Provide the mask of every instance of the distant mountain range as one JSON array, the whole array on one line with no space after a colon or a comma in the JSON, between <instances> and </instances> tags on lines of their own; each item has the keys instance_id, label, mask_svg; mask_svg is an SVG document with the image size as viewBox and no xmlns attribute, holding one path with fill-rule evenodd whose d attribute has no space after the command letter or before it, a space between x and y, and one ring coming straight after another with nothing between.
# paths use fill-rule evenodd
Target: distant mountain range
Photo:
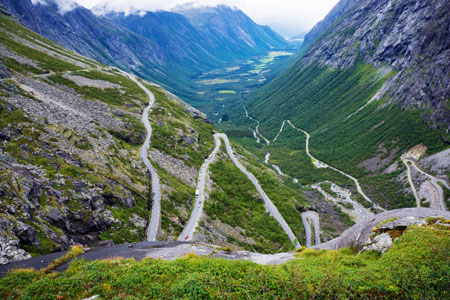
<instances>
[{"instance_id":1,"label":"distant mountain range","mask_svg":"<svg viewBox=\"0 0 450 300\"><path fill-rule=\"evenodd\" d=\"M195 74L223 66L231 61L265 53L272 49L283 49L291 47L289 43L268 27L256 24L240 10L224 6L197 8L179 7L171 12L143 12L131 14L108 12L107 6L96 7L95 11L101 11L107 15L95 15L92 11L74 4L69 11L61 12L57 1L49 0L44 4L38 3L34 4L29 0L0 0L0 3L30 29L48 38L81 54L105 64L116 66L162 84L180 96L188 100L198 96L195 92L189 77Z\"/></svg>"}]
</instances>

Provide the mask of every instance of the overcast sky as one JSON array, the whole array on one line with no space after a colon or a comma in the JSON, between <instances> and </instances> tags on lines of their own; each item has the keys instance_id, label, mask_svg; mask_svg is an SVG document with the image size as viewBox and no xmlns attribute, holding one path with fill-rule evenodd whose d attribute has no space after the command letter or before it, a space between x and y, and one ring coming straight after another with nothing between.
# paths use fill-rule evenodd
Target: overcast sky
<instances>
[{"instance_id":1,"label":"overcast sky","mask_svg":"<svg viewBox=\"0 0 450 300\"><path fill-rule=\"evenodd\" d=\"M109 4L122 11L129 7L130 5L137 9L150 10L169 10L179 4L193 2L210 5L225 4L238 7L259 24L269 25L283 36L288 37L308 30L324 17L339 0L241 0L144 0L107 0ZM74 0L87 8L91 8L97 4L106 0Z\"/></svg>"}]
</instances>

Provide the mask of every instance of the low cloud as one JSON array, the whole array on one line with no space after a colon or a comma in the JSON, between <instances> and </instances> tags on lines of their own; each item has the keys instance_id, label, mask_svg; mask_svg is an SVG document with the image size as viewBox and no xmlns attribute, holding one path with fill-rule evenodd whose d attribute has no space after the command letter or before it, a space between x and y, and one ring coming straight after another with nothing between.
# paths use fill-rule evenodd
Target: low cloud
<instances>
[{"instance_id":1,"label":"low cloud","mask_svg":"<svg viewBox=\"0 0 450 300\"><path fill-rule=\"evenodd\" d=\"M171 0L76 0L79 4L91 9L95 7L95 13L102 14L109 11L144 14L144 11L170 10L179 5L191 3L196 6L215 6L222 4L241 9L257 23L270 26L286 37L308 30L325 16L339 0L263 0ZM62 13L74 8L72 0L49 0L56 1ZM35 2L41 2L47 0L31 0Z\"/></svg>"},{"instance_id":2,"label":"low cloud","mask_svg":"<svg viewBox=\"0 0 450 300\"><path fill-rule=\"evenodd\" d=\"M35 5L39 3L40 4L46 5L54 3L58 6L58 11L60 14L64 14L78 7L79 7L78 3L72 0L31 0L31 2Z\"/></svg>"}]
</instances>

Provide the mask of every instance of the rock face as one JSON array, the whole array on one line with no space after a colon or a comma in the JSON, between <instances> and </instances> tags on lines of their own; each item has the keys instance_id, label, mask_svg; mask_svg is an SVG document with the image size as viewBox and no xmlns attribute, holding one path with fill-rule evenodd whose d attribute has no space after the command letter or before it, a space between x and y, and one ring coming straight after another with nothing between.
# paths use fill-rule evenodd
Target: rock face
<instances>
[{"instance_id":1,"label":"rock face","mask_svg":"<svg viewBox=\"0 0 450 300\"><path fill-rule=\"evenodd\" d=\"M0 60L0 79L10 78L9 77L11 76L9 72L6 69L2 62Z\"/></svg>"},{"instance_id":2,"label":"rock face","mask_svg":"<svg viewBox=\"0 0 450 300\"><path fill-rule=\"evenodd\" d=\"M426 119L432 128L438 124L441 128L450 129L450 109L448 105L448 100L450 96L450 41L448 37L450 33L450 4L444 0L438 1L428 0L424 1L406 0L393 1L389 0L342 0L338 4L323 21L316 25L304 39L315 41L303 59L302 64L307 65L313 62L319 62L334 68L349 68L358 58L377 67L385 66L397 72L393 79L388 81L377 96L378 99L387 98L389 102L396 102L405 109L409 107L419 108L423 111L429 110L430 114L426 113Z\"/></svg>"},{"instance_id":3,"label":"rock face","mask_svg":"<svg viewBox=\"0 0 450 300\"><path fill-rule=\"evenodd\" d=\"M363 251L370 250L375 250L383 253L387 251L398 236L408 227L414 225L422 225L426 224L426 218L430 217L437 218L443 218L450 221L450 212L437 210L433 210L428 208L407 208L388 211L384 212L373 217L362 220L347 230L339 237L330 241L313 247L317 249L339 249L353 246L359 248Z\"/></svg>"},{"instance_id":4,"label":"rock face","mask_svg":"<svg viewBox=\"0 0 450 300\"><path fill-rule=\"evenodd\" d=\"M305 35L304 40L304 45L309 45L315 41L326 29L336 21L351 7L355 4L356 0L340 0L326 16L323 20L319 22Z\"/></svg>"}]
</instances>

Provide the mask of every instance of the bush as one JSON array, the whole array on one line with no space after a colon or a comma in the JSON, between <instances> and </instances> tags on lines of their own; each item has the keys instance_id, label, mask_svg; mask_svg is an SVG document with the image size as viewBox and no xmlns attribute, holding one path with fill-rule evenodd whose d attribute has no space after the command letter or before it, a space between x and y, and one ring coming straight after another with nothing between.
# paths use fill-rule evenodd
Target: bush
<instances>
[{"instance_id":1,"label":"bush","mask_svg":"<svg viewBox=\"0 0 450 300\"><path fill-rule=\"evenodd\" d=\"M64 256L57 258L50 263L47 267L41 269L40 271L44 273L46 273L53 270L58 267L70 261L76 257L84 253L83 247L80 245L75 245L70 248L70 249Z\"/></svg>"}]
</instances>

